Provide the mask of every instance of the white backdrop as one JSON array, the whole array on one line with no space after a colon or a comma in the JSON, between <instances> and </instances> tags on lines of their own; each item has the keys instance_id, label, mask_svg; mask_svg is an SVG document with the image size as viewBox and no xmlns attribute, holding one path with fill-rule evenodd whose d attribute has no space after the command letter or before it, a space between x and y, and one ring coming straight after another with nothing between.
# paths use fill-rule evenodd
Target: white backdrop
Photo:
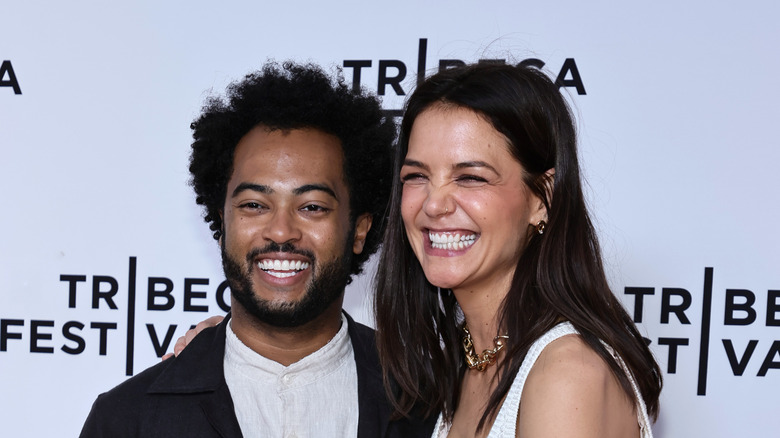
<instances>
[{"instance_id":1,"label":"white backdrop","mask_svg":"<svg viewBox=\"0 0 780 438\"><path fill-rule=\"evenodd\" d=\"M0 190L2 243L0 247L0 435L19 437L76 436L95 396L157 361L155 342L161 351L193 323L218 312L222 278L217 249L187 184L190 125L205 97L271 59L319 62L330 69L358 60L372 63L361 71L361 85L379 92L382 61L393 61L383 74L391 79L407 69L401 89L408 94L419 70L420 40L426 41L425 70L434 71L442 59L540 59L554 78L564 65L576 65L585 95L572 86L565 87L579 119L583 167L614 290L639 322L666 374L661 417L654 427L657 437L776 437L780 400L780 234L778 125L780 8L776 2L743 2L740 7L703 1L650 3L465 1L307 2L181 2L15 1L0 8ZM358 319L371 324L367 277L349 288L346 308ZM384 107L398 110L405 99L391 86L385 86ZM354 68L344 68L345 77L352 82ZM159 294L149 303L149 290Z\"/></svg>"}]
</instances>

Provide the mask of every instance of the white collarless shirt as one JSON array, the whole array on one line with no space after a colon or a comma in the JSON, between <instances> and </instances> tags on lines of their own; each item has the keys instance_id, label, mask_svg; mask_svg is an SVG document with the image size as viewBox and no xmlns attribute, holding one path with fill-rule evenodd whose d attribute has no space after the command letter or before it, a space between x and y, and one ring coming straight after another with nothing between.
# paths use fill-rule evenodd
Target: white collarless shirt
<instances>
[{"instance_id":1,"label":"white collarless shirt","mask_svg":"<svg viewBox=\"0 0 780 438\"><path fill-rule=\"evenodd\" d=\"M342 324L336 335L324 347L288 367L259 355L241 342L228 323L224 364L225 378L233 400L235 412L244 438L263 437L298 438L311 437L357 437L358 412L357 373L352 344L348 335L346 320L342 314Z\"/></svg>"}]
</instances>

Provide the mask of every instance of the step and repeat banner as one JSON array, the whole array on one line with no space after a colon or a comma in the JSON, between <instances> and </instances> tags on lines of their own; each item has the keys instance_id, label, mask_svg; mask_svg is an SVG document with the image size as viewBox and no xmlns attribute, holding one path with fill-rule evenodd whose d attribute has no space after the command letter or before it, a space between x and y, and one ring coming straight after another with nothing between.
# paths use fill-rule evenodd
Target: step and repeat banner
<instances>
[{"instance_id":1,"label":"step and repeat banner","mask_svg":"<svg viewBox=\"0 0 780 438\"><path fill-rule=\"evenodd\" d=\"M653 429L658 437L780 437L776 419L780 405L780 171L778 52L780 6L770 1L720 5L702 1L611 4L607 2L425 1L370 2L309 0L297 2L186 2L10 1L0 7L0 228L4 233L0 245L0 435L18 437L77 436L95 396L156 362L193 323L228 310L229 296L221 271L219 253L188 184L189 126L206 98L270 60L312 61L381 96L385 108L398 115L419 77L462 62L533 62L558 81L577 115L582 160L590 207L601 237L612 286L649 341L665 375L661 414ZM370 271L349 287L345 308L358 319L370 325Z\"/></svg>"}]
</instances>

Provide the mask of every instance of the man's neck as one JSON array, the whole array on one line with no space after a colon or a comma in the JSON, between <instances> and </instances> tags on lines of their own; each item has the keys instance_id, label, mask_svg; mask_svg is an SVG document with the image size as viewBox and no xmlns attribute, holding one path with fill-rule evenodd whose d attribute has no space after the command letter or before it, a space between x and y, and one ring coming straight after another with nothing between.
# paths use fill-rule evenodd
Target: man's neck
<instances>
[{"instance_id":1,"label":"man's neck","mask_svg":"<svg viewBox=\"0 0 780 438\"><path fill-rule=\"evenodd\" d=\"M343 294L341 299L336 300L325 312L313 320L301 326L292 328L282 328L269 325L259 321L245 310L238 302L232 300L232 311L231 328L241 342L252 350L266 358L287 366L298 361L323 347L335 336L341 326Z\"/></svg>"}]
</instances>

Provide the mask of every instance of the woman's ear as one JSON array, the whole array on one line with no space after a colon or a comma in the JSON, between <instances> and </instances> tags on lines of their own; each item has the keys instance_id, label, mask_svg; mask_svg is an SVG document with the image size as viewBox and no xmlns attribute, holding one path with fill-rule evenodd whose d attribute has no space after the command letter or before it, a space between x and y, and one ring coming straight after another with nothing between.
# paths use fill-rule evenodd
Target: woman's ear
<instances>
[{"instance_id":1,"label":"woman's ear","mask_svg":"<svg viewBox=\"0 0 780 438\"><path fill-rule=\"evenodd\" d=\"M535 212L532 216L532 226L537 227L541 221L547 222L548 218L548 208L553 202L553 196L555 176L555 168L550 168L540 176L538 186L543 190L545 199L538 197L536 198L537 203Z\"/></svg>"},{"instance_id":2,"label":"woman's ear","mask_svg":"<svg viewBox=\"0 0 780 438\"><path fill-rule=\"evenodd\" d=\"M550 168L542 176L543 180L542 182L544 187L548 205L551 205L553 201L553 197L555 178L555 168Z\"/></svg>"}]
</instances>

